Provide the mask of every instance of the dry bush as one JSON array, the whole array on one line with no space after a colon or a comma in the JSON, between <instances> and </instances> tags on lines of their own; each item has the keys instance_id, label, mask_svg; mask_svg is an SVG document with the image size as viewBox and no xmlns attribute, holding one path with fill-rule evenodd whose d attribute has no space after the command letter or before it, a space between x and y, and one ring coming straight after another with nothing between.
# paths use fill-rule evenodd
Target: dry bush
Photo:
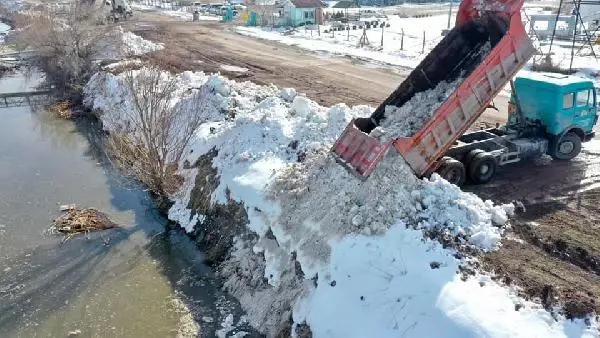
<instances>
[{"instance_id":1,"label":"dry bush","mask_svg":"<svg viewBox=\"0 0 600 338\"><path fill-rule=\"evenodd\" d=\"M533 60L532 70L539 72L545 72L565 74L571 74L575 72L567 69L559 67L560 62L554 62L551 55L546 55L542 58Z\"/></svg>"},{"instance_id":2,"label":"dry bush","mask_svg":"<svg viewBox=\"0 0 600 338\"><path fill-rule=\"evenodd\" d=\"M106 25L103 11L88 5L78 4L62 15L45 11L38 11L30 14L27 20L27 26L19 32L17 39L23 48L29 48L35 51L33 65L44 71L47 79L57 90L60 94L77 102L80 100L81 90L89 78L98 69L95 61L104 49L113 43L114 37L110 32L111 27Z\"/></svg>"},{"instance_id":3,"label":"dry bush","mask_svg":"<svg viewBox=\"0 0 600 338\"><path fill-rule=\"evenodd\" d=\"M144 183L151 191L160 196L175 192L181 186L181 179L176 173L179 162L196 129L204 122L203 114L207 107L207 88L202 88L193 93L176 94L176 78L157 67L143 69L138 72L130 71L126 73L124 81L131 94L131 107L122 109L122 111L105 113L104 120L114 128L107 140L108 153L115 165ZM174 100L179 103L173 105Z\"/></svg>"}]
</instances>

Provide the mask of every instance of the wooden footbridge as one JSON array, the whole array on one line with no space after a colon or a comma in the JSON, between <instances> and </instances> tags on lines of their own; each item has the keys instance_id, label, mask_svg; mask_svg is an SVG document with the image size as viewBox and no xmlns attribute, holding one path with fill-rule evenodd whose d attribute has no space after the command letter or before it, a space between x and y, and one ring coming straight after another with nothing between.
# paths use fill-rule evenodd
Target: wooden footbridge
<instances>
[{"instance_id":1,"label":"wooden footbridge","mask_svg":"<svg viewBox=\"0 0 600 338\"><path fill-rule=\"evenodd\" d=\"M0 93L0 108L18 107L27 105L31 106L32 105L41 104L47 101L51 94L51 90L35 90L37 91L20 92L4 93Z\"/></svg>"}]
</instances>

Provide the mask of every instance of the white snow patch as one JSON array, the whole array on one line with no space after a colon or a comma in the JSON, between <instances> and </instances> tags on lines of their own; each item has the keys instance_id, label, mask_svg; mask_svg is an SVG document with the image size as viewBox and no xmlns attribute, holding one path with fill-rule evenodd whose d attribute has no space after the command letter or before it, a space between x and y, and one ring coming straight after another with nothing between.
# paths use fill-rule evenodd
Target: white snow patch
<instances>
[{"instance_id":1,"label":"white snow patch","mask_svg":"<svg viewBox=\"0 0 600 338\"><path fill-rule=\"evenodd\" d=\"M215 333L218 338L225 338L229 332L233 330L234 328L233 324L234 320L233 316L234 315L230 314L226 316L226 317L221 324L221 329L217 330Z\"/></svg>"},{"instance_id":2,"label":"white snow patch","mask_svg":"<svg viewBox=\"0 0 600 338\"><path fill-rule=\"evenodd\" d=\"M294 322L299 323L305 321L310 325L313 335L317 337L449 337L576 337L583 336L584 324L580 319L572 331L568 320L556 320L541 307L520 299L508 289L499 285L485 276L477 276L462 282L457 272L457 263L439 243L423 239L420 232L406 228L405 224L398 223L382 236L351 235L332 244L331 263L319 271L319 283L312 295L299 301L294 312ZM429 266L433 262L439 263L439 268L433 269ZM518 311L514 310L517 303L523 307Z\"/></svg>"},{"instance_id":3,"label":"white snow patch","mask_svg":"<svg viewBox=\"0 0 600 338\"><path fill-rule=\"evenodd\" d=\"M250 69L241 67L230 65L220 65L220 69L224 70L225 71L239 73L244 73L248 71Z\"/></svg>"},{"instance_id":4,"label":"white snow patch","mask_svg":"<svg viewBox=\"0 0 600 338\"><path fill-rule=\"evenodd\" d=\"M297 94L296 90L293 88L283 88L280 93L279 95L280 97L281 98L288 102L292 102L293 101Z\"/></svg>"},{"instance_id":5,"label":"white snow patch","mask_svg":"<svg viewBox=\"0 0 600 338\"><path fill-rule=\"evenodd\" d=\"M122 38L124 45L124 51L129 55L140 55L151 52L163 49L164 47L162 44L156 43L146 40L139 36L131 32L126 32L122 34Z\"/></svg>"},{"instance_id":6,"label":"white snow patch","mask_svg":"<svg viewBox=\"0 0 600 338\"><path fill-rule=\"evenodd\" d=\"M105 66L103 70L112 71L121 67L138 66L140 66L144 63L140 60L138 59L134 59L132 60L125 60L112 63L109 64Z\"/></svg>"},{"instance_id":7,"label":"white snow patch","mask_svg":"<svg viewBox=\"0 0 600 338\"><path fill-rule=\"evenodd\" d=\"M181 171L185 182L183 188L172 196L174 203L168 211L168 218L176 222L189 233L191 233L198 222L204 221L205 215L198 214L187 208L188 202L190 198L191 192L194 187L195 180L197 173L197 169L190 169L192 170Z\"/></svg>"}]
</instances>

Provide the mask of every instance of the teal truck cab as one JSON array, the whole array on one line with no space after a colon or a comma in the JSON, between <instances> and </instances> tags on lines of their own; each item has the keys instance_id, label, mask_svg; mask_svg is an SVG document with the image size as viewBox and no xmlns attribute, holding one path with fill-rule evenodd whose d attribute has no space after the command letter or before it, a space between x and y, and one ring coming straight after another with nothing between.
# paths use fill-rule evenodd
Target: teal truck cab
<instances>
[{"instance_id":1,"label":"teal truck cab","mask_svg":"<svg viewBox=\"0 0 600 338\"><path fill-rule=\"evenodd\" d=\"M598 118L598 101L597 94L592 81L574 76L546 73L523 72L514 79L514 87L509 103L509 120L507 127L519 130L529 129L540 136L546 137L549 141L548 154L557 159L568 160L578 155L582 142L589 140L594 136L593 128Z\"/></svg>"},{"instance_id":2,"label":"teal truck cab","mask_svg":"<svg viewBox=\"0 0 600 338\"><path fill-rule=\"evenodd\" d=\"M547 154L558 160L569 160L577 156L581 150L582 143L594 137L594 126L598 119L598 94L592 81L583 78L558 74L526 72L522 70L511 84L512 88L508 111L508 121L504 126L465 133L446 151L447 162L456 165L445 167L438 173L450 182L460 185L467 179L475 183L486 183L494 177L498 167Z\"/></svg>"}]
</instances>

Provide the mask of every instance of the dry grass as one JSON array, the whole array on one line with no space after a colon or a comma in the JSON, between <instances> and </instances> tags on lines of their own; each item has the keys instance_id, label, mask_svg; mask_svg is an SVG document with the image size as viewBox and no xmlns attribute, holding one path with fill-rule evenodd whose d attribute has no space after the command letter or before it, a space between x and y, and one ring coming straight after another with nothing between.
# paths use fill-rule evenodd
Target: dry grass
<instances>
[{"instance_id":1,"label":"dry grass","mask_svg":"<svg viewBox=\"0 0 600 338\"><path fill-rule=\"evenodd\" d=\"M62 119L69 119L74 118L76 114L72 108L72 102L68 100L62 100L46 106L46 109L50 112L55 116Z\"/></svg>"}]
</instances>

